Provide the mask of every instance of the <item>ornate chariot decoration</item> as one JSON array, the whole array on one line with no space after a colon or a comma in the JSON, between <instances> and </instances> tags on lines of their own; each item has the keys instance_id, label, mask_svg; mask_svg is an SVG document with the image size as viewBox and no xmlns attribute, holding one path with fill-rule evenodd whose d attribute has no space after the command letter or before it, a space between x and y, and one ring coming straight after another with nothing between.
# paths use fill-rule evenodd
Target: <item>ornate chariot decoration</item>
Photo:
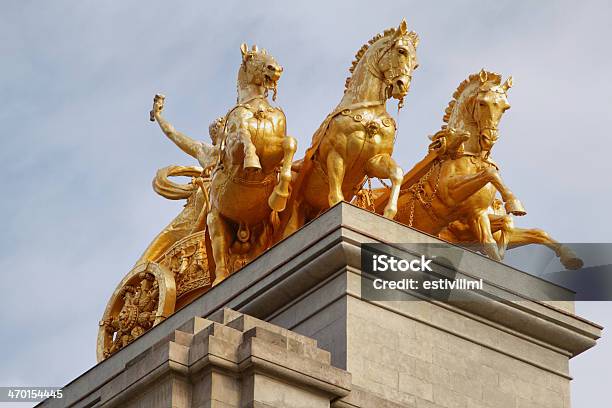
<instances>
[{"instance_id":1,"label":"ornate chariot decoration","mask_svg":"<svg viewBox=\"0 0 612 408\"><path fill-rule=\"evenodd\" d=\"M137 266L120 282L107 305L102 319L99 324L99 329L97 343L97 355L99 362L125 347L152 327L162 321L174 312L176 296L175 289L175 281L168 271L154 263L145 263Z\"/></svg>"}]
</instances>

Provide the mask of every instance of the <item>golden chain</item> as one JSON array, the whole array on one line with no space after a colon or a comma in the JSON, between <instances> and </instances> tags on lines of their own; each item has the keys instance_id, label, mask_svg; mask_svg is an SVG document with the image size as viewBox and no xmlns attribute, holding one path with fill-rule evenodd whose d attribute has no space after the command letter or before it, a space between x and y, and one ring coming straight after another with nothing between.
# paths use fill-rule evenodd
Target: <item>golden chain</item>
<instances>
[{"instance_id":1,"label":"golden chain","mask_svg":"<svg viewBox=\"0 0 612 408\"><path fill-rule=\"evenodd\" d=\"M414 197L412 197L410 201L410 211L409 222L408 226L411 227L413 226L414 214Z\"/></svg>"},{"instance_id":2,"label":"golden chain","mask_svg":"<svg viewBox=\"0 0 612 408\"><path fill-rule=\"evenodd\" d=\"M434 169L439 167L439 162L436 162L428 171L425 175L421 177L417 183L411 186L408 190L412 195L410 202L410 213L408 226L412 228L414 219L415 199L418 199L422 203L424 208L432 218L437 219L437 217L430 208L438 190L440 179L440 170L438 172L435 184L431 195L425 198L423 196L425 193L425 184L431 175Z\"/></svg>"},{"instance_id":3,"label":"golden chain","mask_svg":"<svg viewBox=\"0 0 612 408\"><path fill-rule=\"evenodd\" d=\"M372 186L370 177L366 175L367 184L368 186L366 190L363 185L359 189L356 194L356 199L354 204L361 208L371 210L369 211L375 212L375 208L374 203L372 191Z\"/></svg>"},{"instance_id":4,"label":"golden chain","mask_svg":"<svg viewBox=\"0 0 612 408\"><path fill-rule=\"evenodd\" d=\"M379 182L385 187L388 189L391 189L392 187L386 184L382 179L378 178Z\"/></svg>"},{"instance_id":5,"label":"golden chain","mask_svg":"<svg viewBox=\"0 0 612 408\"><path fill-rule=\"evenodd\" d=\"M373 201L372 187L371 180L369 176L366 176L368 185L367 196L370 206L370 210L373 212L375 212L374 200Z\"/></svg>"}]
</instances>

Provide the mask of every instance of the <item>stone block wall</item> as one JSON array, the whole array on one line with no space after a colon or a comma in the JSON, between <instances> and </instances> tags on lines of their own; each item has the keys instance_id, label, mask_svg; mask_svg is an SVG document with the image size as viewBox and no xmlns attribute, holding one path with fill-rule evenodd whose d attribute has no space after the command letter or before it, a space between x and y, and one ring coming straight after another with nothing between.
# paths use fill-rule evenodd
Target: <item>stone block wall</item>
<instances>
[{"instance_id":1,"label":"stone block wall","mask_svg":"<svg viewBox=\"0 0 612 408\"><path fill-rule=\"evenodd\" d=\"M537 344L488 324L427 303L414 302L413 315L409 317L351 298L348 303L348 331L347 370L353 374L353 385L377 394L404 407L431 408L570 408L570 382L567 353ZM454 324L435 325L450 319L454 320Z\"/></svg>"}]
</instances>

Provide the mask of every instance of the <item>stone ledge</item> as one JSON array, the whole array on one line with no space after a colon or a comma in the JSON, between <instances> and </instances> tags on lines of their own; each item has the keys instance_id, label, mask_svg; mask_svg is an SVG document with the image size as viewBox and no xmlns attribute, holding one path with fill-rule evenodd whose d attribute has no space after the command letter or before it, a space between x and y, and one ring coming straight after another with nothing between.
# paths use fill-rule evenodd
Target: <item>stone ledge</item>
<instances>
[{"instance_id":1,"label":"stone ledge","mask_svg":"<svg viewBox=\"0 0 612 408\"><path fill-rule=\"evenodd\" d=\"M126 361L137 365L137 358L163 340L175 343L172 347L188 347L190 364L194 349L204 347L204 337L217 351L198 360L202 366L216 364L223 370L230 371L237 363L237 356L222 354L235 346L235 342L249 326L249 322L239 320L242 312L259 319L270 320L283 327L275 330L285 334L338 300L341 307L350 298L360 299L360 294L352 277L360 278L359 244L369 242L410 242L441 242L435 238L345 203L341 203L272 248L241 270L183 308L126 347L83 374L64 388L64 398L61 402L49 400L40 405L47 407L71 406L82 407L94 401L100 394L100 390L126 370ZM478 299L488 302L486 308L470 309L470 305L421 302L453 311L522 337L535 344L545 345L572 356L592 347L601 334L601 327L573 314L571 304L551 305L535 299L552 290L570 294L567 290L474 253L466 252L459 266L459 273L485 280L485 289ZM329 352L336 356L346 352L342 343L335 349L322 350L313 339L294 333L287 340L287 349L312 361L328 361ZM340 316L337 320L341 336L346 336L346 323ZM217 331L240 332L231 342L232 335L216 338ZM174 365L176 378L181 378L180 365ZM212 335L199 334L203 330L212 330ZM183 364L177 356L171 364ZM390 311L395 309L389 304L381 304ZM314 338L310 331L297 330ZM165 367L172 367L169 359ZM320 320L328 319L321 313Z\"/></svg>"}]
</instances>

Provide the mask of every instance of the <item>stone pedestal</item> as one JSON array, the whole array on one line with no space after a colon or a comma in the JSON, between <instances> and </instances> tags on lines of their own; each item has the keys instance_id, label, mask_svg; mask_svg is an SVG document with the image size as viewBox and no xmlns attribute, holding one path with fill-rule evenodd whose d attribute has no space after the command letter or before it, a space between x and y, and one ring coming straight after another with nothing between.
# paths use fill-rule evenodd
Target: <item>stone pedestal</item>
<instances>
[{"instance_id":1,"label":"stone pedestal","mask_svg":"<svg viewBox=\"0 0 612 408\"><path fill-rule=\"evenodd\" d=\"M564 408L570 406L569 359L595 345L602 328L575 315L572 302L544 302L543 298L572 298L568 290L468 251L461 257L457 274L474 279L483 279L484 287L471 301L451 302L431 300L399 301L369 301L361 296L360 244L374 242L436 243L437 239L344 203L336 206L123 349L65 386L64 399L43 401L43 407L305 407L532 408Z\"/></svg>"},{"instance_id":2,"label":"stone pedestal","mask_svg":"<svg viewBox=\"0 0 612 408\"><path fill-rule=\"evenodd\" d=\"M209 319L194 317L165 338L125 364L125 368L101 387L95 398L83 406L156 407L190 407L207 408L242 407L246 408L265 407L288 407L321 408L329 407L332 400L346 396L350 391L350 374L330 365L330 353L317 347L317 341L271 324L224 308Z\"/></svg>"}]
</instances>

